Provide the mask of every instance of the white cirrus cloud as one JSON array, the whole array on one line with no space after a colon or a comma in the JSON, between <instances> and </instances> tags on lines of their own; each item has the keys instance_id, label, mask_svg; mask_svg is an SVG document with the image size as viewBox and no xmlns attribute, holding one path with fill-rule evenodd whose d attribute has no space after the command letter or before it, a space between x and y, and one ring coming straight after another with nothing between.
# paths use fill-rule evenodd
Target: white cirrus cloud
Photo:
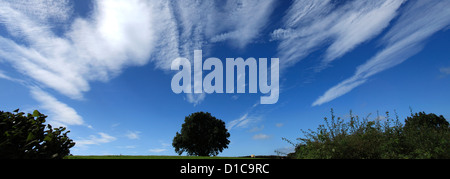
<instances>
[{"instance_id":1,"label":"white cirrus cloud","mask_svg":"<svg viewBox=\"0 0 450 179\"><path fill-rule=\"evenodd\" d=\"M61 102L54 97L38 88L39 87L35 87L31 88L31 96L35 99L40 103L40 109L47 111L49 116L48 123L55 127L59 126L78 125L83 125L84 123L83 119L74 109L70 107L66 104Z\"/></svg>"},{"instance_id":2,"label":"white cirrus cloud","mask_svg":"<svg viewBox=\"0 0 450 179\"><path fill-rule=\"evenodd\" d=\"M0 1L0 24L6 28L8 34L0 36L0 62L6 62L30 79L73 99L83 99L83 93L90 91L90 83L96 81L106 82L120 74L123 69L129 66L141 66L151 62L158 68L168 71L172 60L179 56L186 57L192 60L193 51L205 48L206 44L229 40L238 41L239 47L244 47L257 38L267 22L275 1L271 0L256 1L244 0L214 1L177 1L155 0L148 1L140 0L100 0L92 1L92 11L87 18L73 17L73 2L67 1L46 0L36 1L8 1ZM189 96L187 101L196 104L204 100L204 95Z\"/></svg>"},{"instance_id":3,"label":"white cirrus cloud","mask_svg":"<svg viewBox=\"0 0 450 179\"><path fill-rule=\"evenodd\" d=\"M450 67L443 67L439 68L440 73L444 75L450 75ZM1 77L1 72L0 74L0 79Z\"/></svg>"},{"instance_id":4,"label":"white cirrus cloud","mask_svg":"<svg viewBox=\"0 0 450 179\"><path fill-rule=\"evenodd\" d=\"M159 148L155 148L153 149L149 149L149 152L152 153L159 153L167 151L167 149Z\"/></svg>"},{"instance_id":5,"label":"white cirrus cloud","mask_svg":"<svg viewBox=\"0 0 450 179\"><path fill-rule=\"evenodd\" d=\"M318 69L322 69L330 62L342 56L364 42L373 38L389 25L389 22L397 15L397 10L403 2L402 0L385 0L375 1L367 0L346 2L342 3L335 1L328 0L320 1L310 1L296 0L288 10L286 15L283 20L283 27L272 32L272 40L281 40L278 49L278 56L283 60L281 66L286 67L294 64L306 57L309 54L323 46L329 45L327 49L321 64Z\"/></svg>"},{"instance_id":6,"label":"white cirrus cloud","mask_svg":"<svg viewBox=\"0 0 450 179\"><path fill-rule=\"evenodd\" d=\"M257 140L263 140L268 139L271 137L269 135L263 134L257 134L253 136L252 139Z\"/></svg>"},{"instance_id":7,"label":"white cirrus cloud","mask_svg":"<svg viewBox=\"0 0 450 179\"><path fill-rule=\"evenodd\" d=\"M90 135L88 139L84 139L74 140L76 144L75 146L77 147L84 148L88 146L89 145L98 145L102 144L109 143L116 140L117 138L105 133L101 132L99 132L98 135Z\"/></svg>"},{"instance_id":8,"label":"white cirrus cloud","mask_svg":"<svg viewBox=\"0 0 450 179\"><path fill-rule=\"evenodd\" d=\"M400 64L412 56L420 51L423 47L427 38L440 30L444 29L450 25L450 11L447 10L450 8L450 1L412 1L414 2L409 2L402 13L393 26L382 39L385 45L384 49L379 52L365 63L357 67L355 74L349 78L341 82L337 85L329 89L312 104L314 106L320 105L335 99L349 92L358 86L366 82L369 77Z\"/></svg>"},{"instance_id":9,"label":"white cirrus cloud","mask_svg":"<svg viewBox=\"0 0 450 179\"><path fill-rule=\"evenodd\" d=\"M68 20L71 16L73 11L71 2L68 0L32 0L34 1L26 0L4 0L4 3L8 3L12 8L18 10L35 19L43 23L47 23L50 20L54 22L62 22Z\"/></svg>"},{"instance_id":10,"label":"white cirrus cloud","mask_svg":"<svg viewBox=\"0 0 450 179\"><path fill-rule=\"evenodd\" d=\"M139 139L140 137L140 133L142 132L138 131L129 131L124 135L129 139Z\"/></svg>"},{"instance_id":11,"label":"white cirrus cloud","mask_svg":"<svg viewBox=\"0 0 450 179\"><path fill-rule=\"evenodd\" d=\"M92 19L75 18L69 29L61 37L52 32L52 25L44 23L30 15L29 10L25 8L14 8L13 3L2 2L0 8L0 21L14 38L7 37L0 37L0 52L3 60L11 64L17 71L42 84L74 99L83 99L82 93L90 90L89 81L106 81L119 74L124 67L132 65L143 65L149 61L150 54L156 43L154 23L152 13L156 13L151 5L138 1L96 1ZM57 17L60 13L52 14L51 10L47 12Z\"/></svg>"},{"instance_id":12,"label":"white cirrus cloud","mask_svg":"<svg viewBox=\"0 0 450 179\"><path fill-rule=\"evenodd\" d=\"M184 1L170 1L169 6L172 21L171 28L167 30L173 35L169 35L171 40L165 42L166 46L171 47L169 51L179 56L188 58L193 63L193 54L194 50L204 50L204 55L208 55L208 50L211 44L226 41L230 41L232 46L239 48L243 48L258 38L261 32L265 27L274 8L275 0L238 0L216 1L206 1L186 0ZM187 101L196 105L202 102L205 98L205 93L201 94L186 94ZM169 70L170 64L166 63L164 66Z\"/></svg>"},{"instance_id":13,"label":"white cirrus cloud","mask_svg":"<svg viewBox=\"0 0 450 179\"><path fill-rule=\"evenodd\" d=\"M276 123L275 126L279 128L284 126L284 123Z\"/></svg>"},{"instance_id":14,"label":"white cirrus cloud","mask_svg":"<svg viewBox=\"0 0 450 179\"><path fill-rule=\"evenodd\" d=\"M249 113L247 113L237 119L231 121L227 123L227 129L230 130L236 128L246 128L250 126L250 125L255 123L261 120L262 117L261 116L249 115Z\"/></svg>"},{"instance_id":15,"label":"white cirrus cloud","mask_svg":"<svg viewBox=\"0 0 450 179\"><path fill-rule=\"evenodd\" d=\"M246 114L245 114L239 118L229 122L227 125L227 129L230 130L236 126L237 127L241 127L247 124L249 119L247 118L248 114L247 112Z\"/></svg>"}]
</instances>

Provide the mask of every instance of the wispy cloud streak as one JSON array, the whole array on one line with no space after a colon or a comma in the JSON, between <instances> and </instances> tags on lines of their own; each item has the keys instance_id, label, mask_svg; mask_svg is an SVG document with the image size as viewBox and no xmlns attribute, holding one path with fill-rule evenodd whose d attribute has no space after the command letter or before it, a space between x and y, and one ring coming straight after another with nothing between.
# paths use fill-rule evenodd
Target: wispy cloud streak
<instances>
[{"instance_id":1,"label":"wispy cloud streak","mask_svg":"<svg viewBox=\"0 0 450 179\"><path fill-rule=\"evenodd\" d=\"M366 1L353 1L342 3L328 0L322 1L313 1L295 0L283 20L284 27L273 31L272 35L272 39L281 41L278 47L278 56L283 60L281 66L286 67L292 65L301 60L314 51L323 46L328 46L321 64L317 69L323 69L327 64L349 52L362 43L373 38L389 25L389 22L397 15L397 10L404 1L398 0Z\"/></svg>"},{"instance_id":2,"label":"wispy cloud streak","mask_svg":"<svg viewBox=\"0 0 450 179\"><path fill-rule=\"evenodd\" d=\"M77 125L81 125L85 124L83 119L74 109L70 107L66 104L61 102L54 97L38 88L39 87L34 87L32 88L31 89L31 96L35 99L40 103L40 108L49 112L49 119L48 123L49 123L56 127L59 126Z\"/></svg>"},{"instance_id":3,"label":"wispy cloud streak","mask_svg":"<svg viewBox=\"0 0 450 179\"><path fill-rule=\"evenodd\" d=\"M90 91L90 83L96 81L106 82L121 74L122 70L129 66L140 66L153 62L157 68L168 70L173 59L180 56L192 59L193 50L203 49L210 44L230 40L237 41L237 47L242 48L257 38L267 22L273 8L274 0L257 1L243 0L215 1L177 1L155 0L148 1L140 0L115 0L93 1L93 9L89 18L73 17L73 2L67 1L43 0L41 1L0 1L0 23L8 33L0 35L0 62L7 62L18 71L41 85L54 90L73 99L83 99L83 93ZM188 101L196 104L204 100L204 95L188 96ZM63 26L67 28L56 28Z\"/></svg>"},{"instance_id":4,"label":"wispy cloud streak","mask_svg":"<svg viewBox=\"0 0 450 179\"><path fill-rule=\"evenodd\" d=\"M337 85L329 89L312 104L314 106L320 105L335 99L347 93L357 87L366 82L369 77L400 64L421 50L425 43L426 39L440 30L444 29L450 25L450 11L447 10L450 8L450 1L439 1L413 1L408 4L394 25L383 38L383 42L386 47L365 63L357 67L355 74L351 77L341 82Z\"/></svg>"}]
</instances>

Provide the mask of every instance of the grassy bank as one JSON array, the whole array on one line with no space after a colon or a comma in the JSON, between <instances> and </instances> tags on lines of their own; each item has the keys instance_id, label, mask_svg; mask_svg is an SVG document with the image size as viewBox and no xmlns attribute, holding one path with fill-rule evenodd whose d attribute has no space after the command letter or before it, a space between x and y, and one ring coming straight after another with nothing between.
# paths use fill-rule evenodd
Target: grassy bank
<instances>
[{"instance_id":1,"label":"grassy bank","mask_svg":"<svg viewBox=\"0 0 450 179\"><path fill-rule=\"evenodd\" d=\"M68 156L64 159L252 159L248 157L208 157L190 156L144 156L124 155L101 155L83 156L79 156L75 155L77 156Z\"/></svg>"}]
</instances>

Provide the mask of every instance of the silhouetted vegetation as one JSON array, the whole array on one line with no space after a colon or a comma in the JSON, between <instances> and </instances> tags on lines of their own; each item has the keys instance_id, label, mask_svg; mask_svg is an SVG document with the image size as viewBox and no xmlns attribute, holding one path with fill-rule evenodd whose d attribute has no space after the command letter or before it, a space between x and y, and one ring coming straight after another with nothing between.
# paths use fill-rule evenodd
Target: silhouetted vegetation
<instances>
[{"instance_id":1,"label":"silhouetted vegetation","mask_svg":"<svg viewBox=\"0 0 450 179\"><path fill-rule=\"evenodd\" d=\"M46 118L48 117L36 110L31 114L24 115L26 114L17 109L13 113L0 111L0 158L5 159L61 159L70 153L69 149L76 144L66 136L69 131L64 132L66 128L62 127L56 128L52 128L51 124L45 125Z\"/></svg>"},{"instance_id":2,"label":"silhouetted vegetation","mask_svg":"<svg viewBox=\"0 0 450 179\"><path fill-rule=\"evenodd\" d=\"M348 121L334 115L333 109L331 109L331 118L324 118L325 124L321 125L315 130L302 131L305 136L297 139L300 143L294 143L286 138L282 138L295 146L295 152L287 155L291 158L304 159L435 159L450 158L450 133L449 124L443 116L438 116L432 113L428 114L421 112L413 114L405 120L404 124L399 121L397 113L394 120L387 111L385 116L378 116L373 120L369 120L369 116L363 118L353 115L351 110Z\"/></svg>"},{"instance_id":3,"label":"silhouetted vegetation","mask_svg":"<svg viewBox=\"0 0 450 179\"><path fill-rule=\"evenodd\" d=\"M216 156L218 153L223 151L223 149L228 148L230 134L228 132L223 121L214 117L209 113L201 112L197 112L185 117L185 121L182 125L181 132L179 133L177 132L172 144L176 151L180 156L183 152L187 152L188 155L203 156Z\"/></svg>"}]
</instances>

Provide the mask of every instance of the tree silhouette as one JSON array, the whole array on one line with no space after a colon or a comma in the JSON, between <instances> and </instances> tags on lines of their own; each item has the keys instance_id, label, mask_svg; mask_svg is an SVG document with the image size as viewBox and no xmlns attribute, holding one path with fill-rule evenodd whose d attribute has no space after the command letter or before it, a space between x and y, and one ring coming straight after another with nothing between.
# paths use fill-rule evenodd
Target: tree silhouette
<instances>
[{"instance_id":1,"label":"tree silhouette","mask_svg":"<svg viewBox=\"0 0 450 179\"><path fill-rule=\"evenodd\" d=\"M185 121L183 125L180 133L177 132L172 144L176 151L180 156L183 152L187 152L188 155L205 156L215 156L219 153L223 151L223 149L228 148L230 134L228 132L223 121L214 117L210 113L206 112L197 112L185 117Z\"/></svg>"}]
</instances>

